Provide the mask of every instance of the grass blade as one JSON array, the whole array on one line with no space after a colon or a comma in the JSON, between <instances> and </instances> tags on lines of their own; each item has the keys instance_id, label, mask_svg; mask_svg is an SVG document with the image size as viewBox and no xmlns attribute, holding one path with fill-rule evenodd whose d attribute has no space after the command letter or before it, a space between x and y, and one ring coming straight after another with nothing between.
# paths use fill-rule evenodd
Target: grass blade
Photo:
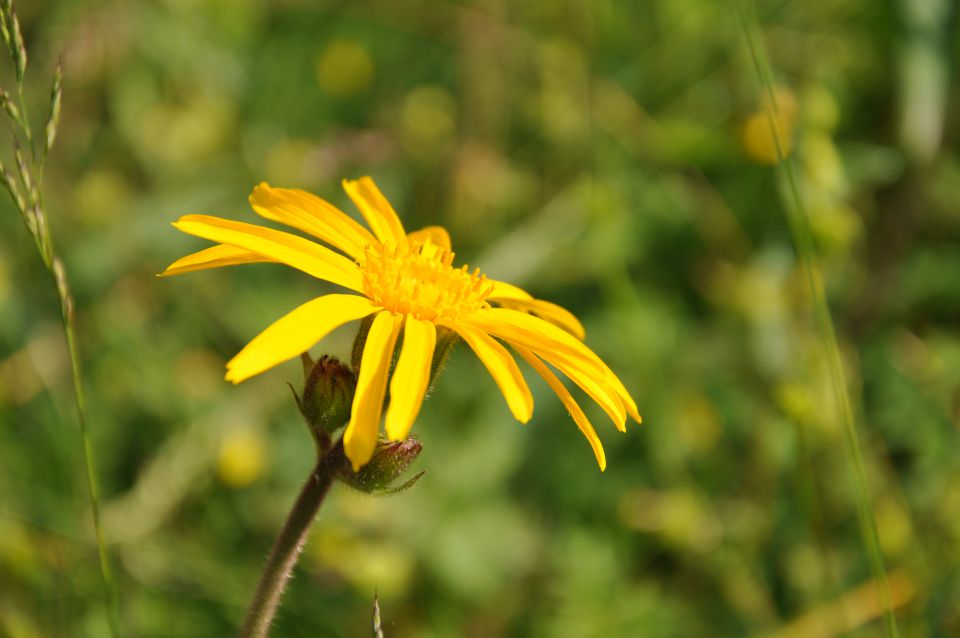
<instances>
[{"instance_id":1,"label":"grass blade","mask_svg":"<svg viewBox=\"0 0 960 638\"><path fill-rule=\"evenodd\" d=\"M789 197L785 197L784 203L800 266L803 273L813 305L815 323L825 351L831 382L843 425L847 449L853 468L856 486L858 520L873 576L879 587L882 602L887 635L893 638L899 636L884 560L881 550L864 461L852 408L833 320L826 297L821 273L817 261L817 253L805 204L800 192L793 160L784 151L784 140L779 125L779 111L768 59L762 40L756 36L755 13L749 19L740 0L732 0L752 62L759 88L768 102L768 118L778 160L777 165L786 184Z\"/></svg>"},{"instance_id":2,"label":"grass blade","mask_svg":"<svg viewBox=\"0 0 960 638\"><path fill-rule=\"evenodd\" d=\"M42 166L37 164L37 150L33 142L32 131L24 100L24 78L27 65L27 53L17 17L11 0L0 0L0 31L16 70L16 84L19 108L5 91L0 90L0 105L26 139L32 161L28 163L14 131L12 144L14 159L22 191L11 173L0 163L0 178L21 215L58 293L63 330L67 343L72 375L75 405L79 424L82 452L106 606L110 634L116 638L119 634L115 588L100 519L100 506L93 452L88 431L83 376L78 349L74 316L74 305L64 265L55 251L43 204L41 192ZM57 65L51 95L51 112L46 126L43 161L54 142L61 109L62 91L62 63Z\"/></svg>"}]
</instances>

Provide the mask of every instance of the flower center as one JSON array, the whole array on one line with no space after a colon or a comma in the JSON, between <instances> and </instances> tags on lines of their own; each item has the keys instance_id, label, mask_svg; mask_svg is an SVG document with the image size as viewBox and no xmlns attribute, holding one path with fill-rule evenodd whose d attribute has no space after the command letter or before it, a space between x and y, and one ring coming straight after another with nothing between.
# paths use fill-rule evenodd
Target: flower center
<instances>
[{"instance_id":1,"label":"flower center","mask_svg":"<svg viewBox=\"0 0 960 638\"><path fill-rule=\"evenodd\" d=\"M365 295L372 301L390 311L412 315L419 319L434 321L441 319L455 320L484 306L493 286L478 269L469 274L466 264L460 268L452 268L454 253L439 248L429 243L424 245L412 244L408 249L387 244L371 243L366 248L364 261L360 265L362 269Z\"/></svg>"}]
</instances>

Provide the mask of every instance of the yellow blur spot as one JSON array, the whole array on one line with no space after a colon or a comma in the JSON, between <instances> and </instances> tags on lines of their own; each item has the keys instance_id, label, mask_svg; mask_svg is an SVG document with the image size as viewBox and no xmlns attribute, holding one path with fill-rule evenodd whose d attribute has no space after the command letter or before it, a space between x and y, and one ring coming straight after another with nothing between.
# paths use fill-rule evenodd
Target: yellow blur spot
<instances>
[{"instance_id":1,"label":"yellow blur spot","mask_svg":"<svg viewBox=\"0 0 960 638\"><path fill-rule=\"evenodd\" d=\"M132 188L122 173L114 169L89 171L77 183L73 196L73 201L77 214L77 219L92 226L105 226L113 221L120 215L128 211L132 195Z\"/></svg>"},{"instance_id":2,"label":"yellow blur spot","mask_svg":"<svg viewBox=\"0 0 960 638\"><path fill-rule=\"evenodd\" d=\"M811 181L817 192L832 195L841 195L847 190L847 182L842 158L833 140L828 134L814 131L807 131L803 137L803 166L805 177Z\"/></svg>"},{"instance_id":3,"label":"yellow blur spot","mask_svg":"<svg viewBox=\"0 0 960 638\"><path fill-rule=\"evenodd\" d=\"M318 55L316 66L316 77L321 90L329 96L341 98L356 95L369 87L374 78L374 64L366 50L357 42L350 40L334 40Z\"/></svg>"},{"instance_id":4,"label":"yellow blur spot","mask_svg":"<svg viewBox=\"0 0 960 638\"><path fill-rule=\"evenodd\" d=\"M32 539L25 529L14 520L10 520L0 523L0 569L15 577L26 575L36 568L40 562L35 541L40 539Z\"/></svg>"},{"instance_id":5,"label":"yellow blur spot","mask_svg":"<svg viewBox=\"0 0 960 638\"><path fill-rule=\"evenodd\" d=\"M673 546L698 553L708 552L716 548L721 539L723 532L722 526L697 494L688 489L661 490L663 491L640 489L626 494L621 498L619 506L619 517L626 526L637 531L656 534Z\"/></svg>"},{"instance_id":6,"label":"yellow blur spot","mask_svg":"<svg viewBox=\"0 0 960 638\"><path fill-rule=\"evenodd\" d=\"M380 595L388 598L402 595L408 588L413 577L415 564L413 559L404 548L388 540L363 539L343 528L318 530L311 546L311 553L319 567L332 570L360 591L378 590Z\"/></svg>"},{"instance_id":7,"label":"yellow blur spot","mask_svg":"<svg viewBox=\"0 0 960 638\"><path fill-rule=\"evenodd\" d=\"M785 382L778 385L774 391L776 401L785 414L797 423L808 424L815 421L819 409L815 398L807 386L796 382Z\"/></svg>"},{"instance_id":8,"label":"yellow blur spot","mask_svg":"<svg viewBox=\"0 0 960 638\"><path fill-rule=\"evenodd\" d=\"M161 102L150 107L137 118L134 134L141 148L152 157L174 165L195 165L217 154L230 139L236 117L236 107L231 101L222 95L198 92L190 96L187 101L179 105Z\"/></svg>"},{"instance_id":9,"label":"yellow blur spot","mask_svg":"<svg viewBox=\"0 0 960 638\"><path fill-rule=\"evenodd\" d=\"M264 465L264 442L258 434L248 429L238 429L227 433L221 445L218 461L218 474L221 480L230 487L239 488L245 487L255 481L262 473Z\"/></svg>"},{"instance_id":10,"label":"yellow blur spot","mask_svg":"<svg viewBox=\"0 0 960 638\"><path fill-rule=\"evenodd\" d=\"M779 162L781 153L784 158L789 156L793 146L793 138L797 112L795 96L787 87L775 87L774 92L776 105L771 104L768 95L764 97L764 105L748 117L741 133L741 143L747 156L755 162L772 166Z\"/></svg>"},{"instance_id":11,"label":"yellow blur spot","mask_svg":"<svg viewBox=\"0 0 960 638\"><path fill-rule=\"evenodd\" d=\"M413 89L403 100L400 110L400 127L404 145L410 154L420 159L431 159L442 153L450 144L456 131L456 104L452 96L443 88L425 85Z\"/></svg>"},{"instance_id":12,"label":"yellow blur spot","mask_svg":"<svg viewBox=\"0 0 960 638\"><path fill-rule=\"evenodd\" d=\"M0 617L0 635L12 638L42 638L43 634L31 618L18 608L10 606L5 606L4 612Z\"/></svg>"},{"instance_id":13,"label":"yellow blur spot","mask_svg":"<svg viewBox=\"0 0 960 638\"><path fill-rule=\"evenodd\" d=\"M909 552L915 544L912 524L909 514L899 502L888 496L879 499L875 506L874 513L878 528L883 531L880 535L880 541L883 549L887 555L892 556L903 555Z\"/></svg>"},{"instance_id":14,"label":"yellow blur spot","mask_svg":"<svg viewBox=\"0 0 960 638\"><path fill-rule=\"evenodd\" d=\"M266 153L264 170L267 181L292 185L308 182L309 177L308 165L310 161L311 153L315 151L315 145L308 140L284 138L276 142Z\"/></svg>"},{"instance_id":15,"label":"yellow blur spot","mask_svg":"<svg viewBox=\"0 0 960 638\"><path fill-rule=\"evenodd\" d=\"M699 393L692 393L683 397L676 419L676 431L691 451L704 455L713 449L722 433L722 428L716 408L707 396Z\"/></svg>"}]
</instances>

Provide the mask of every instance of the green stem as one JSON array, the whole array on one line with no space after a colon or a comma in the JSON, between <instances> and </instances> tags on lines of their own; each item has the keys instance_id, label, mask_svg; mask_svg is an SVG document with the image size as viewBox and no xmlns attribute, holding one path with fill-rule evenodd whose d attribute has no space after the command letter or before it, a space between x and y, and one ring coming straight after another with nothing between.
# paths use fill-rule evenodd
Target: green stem
<instances>
[{"instance_id":1,"label":"green stem","mask_svg":"<svg viewBox=\"0 0 960 638\"><path fill-rule=\"evenodd\" d=\"M814 308L814 321L825 350L829 374L843 425L848 454L853 465L857 497L857 512L863 541L867 548L868 558L874 578L878 584L882 601L887 635L893 638L899 636L878 530L871 506L872 500L866 470L844 372L840 350L820 271L816 261L816 248L809 219L799 187L794 165L784 149L778 123L779 111L763 43L758 44L739 0L732 0L741 25L760 87L769 101L768 119L780 168L786 181L791 201L785 202L790 229L795 243L798 258Z\"/></svg>"},{"instance_id":2,"label":"green stem","mask_svg":"<svg viewBox=\"0 0 960 638\"><path fill-rule=\"evenodd\" d=\"M33 142L30 122L23 90L23 83L18 83L17 88L18 98L20 106L20 111L22 120L21 127L26 137L27 143L30 152L31 158L35 166L36 154Z\"/></svg>"},{"instance_id":3,"label":"green stem","mask_svg":"<svg viewBox=\"0 0 960 638\"><path fill-rule=\"evenodd\" d=\"M111 570L102 529L99 506L99 493L94 468L93 453L87 426L85 394L83 388L82 375L73 318L73 304L62 268L55 267L51 269L60 298L63 329L67 343L74 389L74 396L80 431L86 476L99 559L100 570L108 612L108 621L112 636L119 636L116 599Z\"/></svg>"},{"instance_id":4,"label":"green stem","mask_svg":"<svg viewBox=\"0 0 960 638\"><path fill-rule=\"evenodd\" d=\"M268 634L285 588L307 539L309 529L334 479L335 470L344 464L342 440L338 440L336 444L320 457L316 466L306 481L275 542L257 585L254 596L249 606L240 638L265 638Z\"/></svg>"},{"instance_id":5,"label":"green stem","mask_svg":"<svg viewBox=\"0 0 960 638\"><path fill-rule=\"evenodd\" d=\"M107 612L110 635L115 638L119 635L118 609L109 560L101 525L98 493L92 447L87 427L86 406L73 312L73 302L65 270L54 250L52 237L46 220L41 193L43 164L38 165L36 146L34 142L27 105L24 95L23 66L19 66L17 74L17 98L19 102L19 113L14 109L6 111L13 123L22 131L29 149L29 161L18 162L18 170L25 190L24 197L18 197L15 186L8 186L11 197L22 215L45 266L52 278L57 291L61 309L62 326L67 343L74 391L74 400L79 423L86 476ZM12 5L7 1L1 18L5 23L5 29L11 28L15 22ZM14 67L18 64L17 54L11 50ZM12 129L14 146L18 145L16 131ZM31 174L33 183L31 188L27 181Z\"/></svg>"}]
</instances>

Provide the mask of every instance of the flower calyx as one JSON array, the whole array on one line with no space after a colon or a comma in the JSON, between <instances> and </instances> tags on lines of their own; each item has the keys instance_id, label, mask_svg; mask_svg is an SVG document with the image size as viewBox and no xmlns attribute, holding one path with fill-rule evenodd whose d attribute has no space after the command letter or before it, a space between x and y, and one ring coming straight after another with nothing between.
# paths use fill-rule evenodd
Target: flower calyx
<instances>
[{"instance_id":1,"label":"flower calyx","mask_svg":"<svg viewBox=\"0 0 960 638\"><path fill-rule=\"evenodd\" d=\"M336 472L336 479L360 491L374 495L394 494L410 488L425 474L423 470L399 485L393 485L415 460L422 450L422 445L416 437L409 437L401 441L391 441L381 436L378 440L372 457L369 462L357 471L353 471L349 462L344 462Z\"/></svg>"}]
</instances>

